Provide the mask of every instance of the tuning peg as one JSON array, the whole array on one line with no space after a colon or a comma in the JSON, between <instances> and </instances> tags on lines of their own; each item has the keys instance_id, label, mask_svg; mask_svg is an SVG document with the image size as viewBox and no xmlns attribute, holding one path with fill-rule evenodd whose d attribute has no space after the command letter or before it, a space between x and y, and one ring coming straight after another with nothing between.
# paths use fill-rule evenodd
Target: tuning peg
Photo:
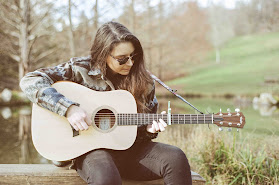
<instances>
[{"instance_id":1,"label":"tuning peg","mask_svg":"<svg viewBox=\"0 0 279 185\"><path fill-rule=\"evenodd\" d=\"M229 112L231 111L228 107L227 112L228 110L228 116L229 116L233 115Z\"/></svg>"},{"instance_id":2,"label":"tuning peg","mask_svg":"<svg viewBox=\"0 0 279 185\"><path fill-rule=\"evenodd\" d=\"M227 131L230 132L232 131L232 128L228 128Z\"/></svg>"},{"instance_id":3,"label":"tuning peg","mask_svg":"<svg viewBox=\"0 0 279 185\"><path fill-rule=\"evenodd\" d=\"M223 116L222 111L220 107L220 111L219 115L222 116L222 114Z\"/></svg>"},{"instance_id":4,"label":"tuning peg","mask_svg":"<svg viewBox=\"0 0 279 185\"><path fill-rule=\"evenodd\" d=\"M219 127L219 131L223 131L223 128L221 127Z\"/></svg>"},{"instance_id":5,"label":"tuning peg","mask_svg":"<svg viewBox=\"0 0 279 185\"><path fill-rule=\"evenodd\" d=\"M237 108L234 110L238 113L235 115L239 116L240 114L239 115L240 110L241 109Z\"/></svg>"},{"instance_id":6,"label":"tuning peg","mask_svg":"<svg viewBox=\"0 0 279 185\"><path fill-rule=\"evenodd\" d=\"M237 132L239 132L239 128L237 128Z\"/></svg>"}]
</instances>

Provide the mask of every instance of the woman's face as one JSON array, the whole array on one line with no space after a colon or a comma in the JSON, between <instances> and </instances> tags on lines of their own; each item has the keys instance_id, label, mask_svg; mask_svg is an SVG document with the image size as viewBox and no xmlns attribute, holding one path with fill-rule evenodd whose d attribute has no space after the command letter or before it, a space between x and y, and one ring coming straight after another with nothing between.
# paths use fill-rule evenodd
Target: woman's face
<instances>
[{"instance_id":1,"label":"woman's face","mask_svg":"<svg viewBox=\"0 0 279 185\"><path fill-rule=\"evenodd\" d=\"M113 72L123 75L128 75L134 63L134 62L130 57L128 60L125 64L120 65L118 61L119 60L126 58L133 55L135 50L135 49L132 43L130 42L121 42L115 46L110 54L107 58L107 64Z\"/></svg>"}]
</instances>

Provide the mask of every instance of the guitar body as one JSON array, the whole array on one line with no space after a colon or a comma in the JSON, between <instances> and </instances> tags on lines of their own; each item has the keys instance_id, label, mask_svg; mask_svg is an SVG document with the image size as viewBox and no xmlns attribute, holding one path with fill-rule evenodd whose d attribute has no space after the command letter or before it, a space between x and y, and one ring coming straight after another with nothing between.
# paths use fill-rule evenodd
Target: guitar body
<instances>
[{"instance_id":1,"label":"guitar body","mask_svg":"<svg viewBox=\"0 0 279 185\"><path fill-rule=\"evenodd\" d=\"M119 126L117 124L116 114L121 113L137 113L137 109L136 102L132 94L124 90L120 90L100 92L92 90L76 83L63 81L64 82L58 82L52 85L56 90L71 100L79 103L81 108L85 110L91 118L92 122L92 126L89 126L89 129L85 131L79 131L77 136L66 118L33 104L32 117L32 137L34 145L38 152L44 157L50 160L63 161L72 159L82 155L92 150L103 148L118 150L125 150L132 146L135 140L137 132L137 125ZM103 119L102 116L106 116Z\"/></svg>"}]
</instances>

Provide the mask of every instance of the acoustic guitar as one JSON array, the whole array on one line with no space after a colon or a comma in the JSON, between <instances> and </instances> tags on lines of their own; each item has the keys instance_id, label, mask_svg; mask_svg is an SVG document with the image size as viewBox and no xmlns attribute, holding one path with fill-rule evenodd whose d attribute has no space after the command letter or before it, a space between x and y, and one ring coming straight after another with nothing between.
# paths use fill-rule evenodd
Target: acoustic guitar
<instances>
[{"instance_id":1,"label":"acoustic guitar","mask_svg":"<svg viewBox=\"0 0 279 185\"><path fill-rule=\"evenodd\" d=\"M38 152L44 157L50 160L63 161L73 159L86 153L92 150L102 148L118 150L125 150L132 146L136 138L137 130L137 125L148 124L152 124L152 121L162 119L167 123L171 124L214 124L220 127L230 127L243 128L245 121L244 115L240 112L231 113L205 114L151 114L137 113L137 109L136 102L133 96L130 92L124 90L120 90L100 92L92 90L77 83L62 81L52 85L57 91L73 101L80 103L80 107L84 109L91 117L92 124L87 131L75 131L68 122L66 118L52 112L33 103L32 116L32 137L34 145Z\"/></svg>"}]
</instances>

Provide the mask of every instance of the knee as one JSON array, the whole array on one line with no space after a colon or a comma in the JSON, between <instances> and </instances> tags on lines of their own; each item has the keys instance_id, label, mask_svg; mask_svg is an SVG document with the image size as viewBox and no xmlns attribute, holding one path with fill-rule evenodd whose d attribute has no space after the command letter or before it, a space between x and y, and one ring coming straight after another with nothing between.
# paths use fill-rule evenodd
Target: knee
<instances>
[{"instance_id":1,"label":"knee","mask_svg":"<svg viewBox=\"0 0 279 185\"><path fill-rule=\"evenodd\" d=\"M185 154L180 148L173 146L169 151L165 153L165 161L167 165L174 169L180 166L183 166L189 169L190 169L189 163L187 158Z\"/></svg>"},{"instance_id":2,"label":"knee","mask_svg":"<svg viewBox=\"0 0 279 185\"><path fill-rule=\"evenodd\" d=\"M87 154L82 162L82 167L77 170L81 173L79 173L88 184L93 185L121 185L122 182L121 177L115 164L110 154L105 150L96 150Z\"/></svg>"}]
</instances>

